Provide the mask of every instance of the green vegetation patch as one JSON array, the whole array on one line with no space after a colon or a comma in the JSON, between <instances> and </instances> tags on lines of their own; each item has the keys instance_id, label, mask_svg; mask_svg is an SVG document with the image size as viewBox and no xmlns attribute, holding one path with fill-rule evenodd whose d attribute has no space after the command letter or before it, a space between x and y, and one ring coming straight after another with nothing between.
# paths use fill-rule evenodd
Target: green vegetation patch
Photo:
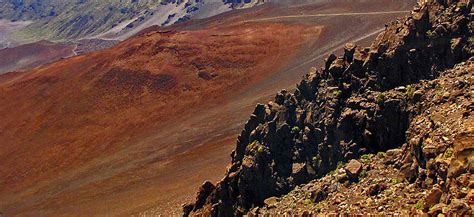
<instances>
[{"instance_id":1,"label":"green vegetation patch","mask_svg":"<svg viewBox=\"0 0 474 217\"><path fill-rule=\"evenodd\" d=\"M293 133L291 134L296 134L300 132L301 130L298 126L294 126L291 131Z\"/></svg>"},{"instance_id":2,"label":"green vegetation patch","mask_svg":"<svg viewBox=\"0 0 474 217\"><path fill-rule=\"evenodd\" d=\"M410 85L409 84L406 88L406 90L405 95L408 97L406 98L413 99L415 91L413 87Z\"/></svg>"},{"instance_id":3,"label":"green vegetation patch","mask_svg":"<svg viewBox=\"0 0 474 217\"><path fill-rule=\"evenodd\" d=\"M384 102L386 98L386 95L383 93L379 93L376 98L376 102L379 103Z\"/></svg>"}]
</instances>

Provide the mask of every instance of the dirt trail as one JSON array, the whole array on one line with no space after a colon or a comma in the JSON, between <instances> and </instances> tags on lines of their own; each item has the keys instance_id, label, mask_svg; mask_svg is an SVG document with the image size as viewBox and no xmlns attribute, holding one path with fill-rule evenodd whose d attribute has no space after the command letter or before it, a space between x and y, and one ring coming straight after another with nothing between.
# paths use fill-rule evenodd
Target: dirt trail
<instances>
[{"instance_id":1,"label":"dirt trail","mask_svg":"<svg viewBox=\"0 0 474 217\"><path fill-rule=\"evenodd\" d=\"M380 11L378 12L372 12L352 13L340 13L320 14L305 14L295 15L283 16L279 16L249 20L243 21L244 22L252 22L267 21L271 21L283 19L300 18L324 17L347 16L351 16L370 15L377 15L398 14L405 14L411 11Z\"/></svg>"}]
</instances>

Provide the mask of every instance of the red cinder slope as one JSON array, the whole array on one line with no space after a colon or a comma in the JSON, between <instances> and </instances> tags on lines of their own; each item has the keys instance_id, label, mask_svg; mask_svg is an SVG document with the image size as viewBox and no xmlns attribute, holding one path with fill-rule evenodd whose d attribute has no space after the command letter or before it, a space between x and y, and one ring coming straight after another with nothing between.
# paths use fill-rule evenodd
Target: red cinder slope
<instances>
[{"instance_id":1,"label":"red cinder slope","mask_svg":"<svg viewBox=\"0 0 474 217\"><path fill-rule=\"evenodd\" d=\"M49 181L64 172L69 172L99 156L105 156L125 148L149 134L151 129L155 132L165 132L180 123L180 119L192 117L212 108L219 107L224 97L234 95L267 76L288 59L289 55L301 46L319 35L321 28L313 26L269 24L249 24L234 27L193 31L152 32L129 40L111 49L90 55L76 57L6 79L0 85L0 140L3 146L0 150L1 206L14 213L19 211L40 209L33 199L45 189L36 187L44 180ZM170 136L165 144L171 145L174 138ZM166 147L156 146L157 151L166 150ZM62 191L53 189L55 196Z\"/></svg>"}]
</instances>

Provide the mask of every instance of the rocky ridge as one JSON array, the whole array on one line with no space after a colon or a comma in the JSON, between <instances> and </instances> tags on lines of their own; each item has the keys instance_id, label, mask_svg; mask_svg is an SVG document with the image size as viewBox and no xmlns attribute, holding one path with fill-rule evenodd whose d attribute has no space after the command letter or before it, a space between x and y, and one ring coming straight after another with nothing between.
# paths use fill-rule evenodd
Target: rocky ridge
<instances>
[{"instance_id":1,"label":"rocky ridge","mask_svg":"<svg viewBox=\"0 0 474 217\"><path fill-rule=\"evenodd\" d=\"M184 215L200 215L227 216L242 215L255 208L277 203L279 196L286 194L297 186L324 177L344 162L349 162L346 175L336 178L340 183L357 183L361 172L368 169L366 164L351 160L386 151L393 157L393 172L398 169L404 176L403 183L412 184L416 193L421 193L416 189L425 189L427 193L419 207L421 211L437 213L452 210L441 205L455 204L461 214L470 212L470 205L464 206L472 193L464 191L472 181L472 128L454 132L450 125L468 123L472 113L472 61L468 61L473 52L472 33L474 26L471 15L472 1L438 1L421 1L410 15L390 23L368 49L350 43L345 46L343 56L329 55L322 70L312 69L292 93L284 90L277 94L274 101L264 105L258 104L238 139L236 148L232 153L232 163L225 176L216 186L206 181L200 189L195 203L184 206ZM387 186L372 186L368 196L374 196L386 190ZM458 87L460 96L452 96L444 93L440 95L437 86L446 91ZM438 124L427 115L431 108L438 109ZM463 77L453 87L439 82ZM443 112L463 113L455 118L444 118ZM314 203L327 197L326 192L316 193ZM451 109L439 109L436 99L449 102L443 105ZM447 151L458 157L439 160L439 156L445 156ZM458 68L451 70L456 64Z\"/></svg>"},{"instance_id":2,"label":"rocky ridge","mask_svg":"<svg viewBox=\"0 0 474 217\"><path fill-rule=\"evenodd\" d=\"M474 62L471 60L458 65L453 69L442 73L440 78L430 81L424 81L410 87L420 99L412 104L419 112L410 122L408 138L412 142L406 143L402 147L375 154L368 154L361 156L359 160L352 160L345 165L341 163L338 168L322 178L297 187L287 195L280 198L273 197L265 200L265 206L261 208L253 208L250 213L255 215L259 214L263 215L268 214L275 215L288 214L305 216L320 213L333 213L362 214L366 213L386 215L419 215L427 213L434 217L439 214L472 216L472 207L474 199L472 168L472 156L474 129L473 105L472 101L474 86ZM427 164L423 167L419 165L414 151L419 143L422 144L423 155ZM390 96L394 95L407 94L407 89L399 88L388 92ZM424 140L420 143L419 136Z\"/></svg>"}]
</instances>

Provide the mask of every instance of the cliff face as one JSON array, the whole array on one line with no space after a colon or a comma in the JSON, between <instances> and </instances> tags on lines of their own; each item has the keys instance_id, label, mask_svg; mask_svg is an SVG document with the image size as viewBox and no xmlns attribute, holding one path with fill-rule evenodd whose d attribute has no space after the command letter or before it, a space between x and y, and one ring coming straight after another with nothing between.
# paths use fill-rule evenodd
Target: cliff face
<instances>
[{"instance_id":1,"label":"cliff face","mask_svg":"<svg viewBox=\"0 0 474 217\"><path fill-rule=\"evenodd\" d=\"M236 147L232 154L232 163L223 179L217 185L207 182L200 188L195 203L184 206L185 215L196 214L228 216L245 214L254 207L263 206L265 199L286 194L296 186L324 176L340 164L370 154L405 147L398 166L408 183L418 183L425 188L442 188L447 195L445 203L451 203L449 188L458 177L465 173L472 174L472 133L462 139L462 148L455 152L465 157L457 161L438 161L436 157L461 141L447 142L433 146L435 138L430 129L420 130L421 125L413 121L436 104L424 97L432 93L416 89L421 80L433 80L459 63L469 61L460 66L472 76L472 68L469 60L473 51L472 37L473 25L470 13L472 6L472 1L437 1L420 1L409 16L391 22L368 49L350 43L344 46L344 56L329 55L322 70L311 70L292 93L284 90L277 94L274 101L264 105L258 104L237 141ZM462 118L470 119L472 112L469 94L464 94L460 105L464 109ZM467 90L471 90L472 78L465 82ZM347 179L352 182L357 181L357 176L348 175ZM447 174L453 163L460 165Z\"/></svg>"}]
</instances>

